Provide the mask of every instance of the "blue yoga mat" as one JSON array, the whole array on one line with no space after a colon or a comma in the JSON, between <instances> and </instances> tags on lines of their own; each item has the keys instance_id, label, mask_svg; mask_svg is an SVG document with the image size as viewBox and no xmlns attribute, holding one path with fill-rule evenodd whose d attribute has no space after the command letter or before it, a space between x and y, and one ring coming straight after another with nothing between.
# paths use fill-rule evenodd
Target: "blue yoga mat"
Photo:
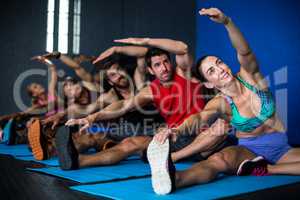
<instances>
[{"instance_id":1,"label":"blue yoga mat","mask_svg":"<svg viewBox=\"0 0 300 200\"><path fill-rule=\"evenodd\" d=\"M15 156L30 156L33 154L29 151L28 147L29 146L24 144L18 145L12 145L0 144L0 154L3 154Z\"/></svg>"},{"instance_id":2,"label":"blue yoga mat","mask_svg":"<svg viewBox=\"0 0 300 200\"><path fill-rule=\"evenodd\" d=\"M6 124L4 127L3 132L3 138L1 142L2 143L7 144L9 141L10 140L11 128L13 120L14 119L10 119Z\"/></svg>"},{"instance_id":3,"label":"blue yoga mat","mask_svg":"<svg viewBox=\"0 0 300 200\"><path fill-rule=\"evenodd\" d=\"M300 182L300 176L272 176L258 177L250 176L246 177L228 176L207 184L199 185L194 186L178 190L171 194L163 196L156 195L153 190L151 184L151 178L146 178L107 183L76 186L70 187L71 189L87 193L98 196L106 197L114 199L131 199L129 200L140 199L148 200L159 199L167 200L180 199L189 200L199 199L203 200L220 198L237 195L264 189L293 183Z\"/></svg>"},{"instance_id":4,"label":"blue yoga mat","mask_svg":"<svg viewBox=\"0 0 300 200\"><path fill-rule=\"evenodd\" d=\"M59 162L57 157L54 157L47 160L37 160L32 156L17 156L16 159L27 161L32 161L54 167L58 167L59 166ZM137 156L132 156L126 159L129 160L136 160L140 158Z\"/></svg>"},{"instance_id":5,"label":"blue yoga mat","mask_svg":"<svg viewBox=\"0 0 300 200\"><path fill-rule=\"evenodd\" d=\"M27 161L33 161L39 163L46 164L44 165L52 166L54 167L59 166L59 162L57 157L54 157L47 160L37 160L32 156L16 156L18 157L14 157L17 159Z\"/></svg>"},{"instance_id":6,"label":"blue yoga mat","mask_svg":"<svg viewBox=\"0 0 300 200\"><path fill-rule=\"evenodd\" d=\"M132 177L138 177L148 175L150 175L150 168L148 164L144 163L140 160L127 160L120 163L116 165L110 166L90 167L77 170L66 171L62 170L58 167L40 168L37 169L33 168L29 168L29 170L34 171L40 172L75 181L81 183L88 183L105 181L109 181L117 179L122 179ZM185 169L192 164L179 164L175 166L180 169Z\"/></svg>"}]
</instances>

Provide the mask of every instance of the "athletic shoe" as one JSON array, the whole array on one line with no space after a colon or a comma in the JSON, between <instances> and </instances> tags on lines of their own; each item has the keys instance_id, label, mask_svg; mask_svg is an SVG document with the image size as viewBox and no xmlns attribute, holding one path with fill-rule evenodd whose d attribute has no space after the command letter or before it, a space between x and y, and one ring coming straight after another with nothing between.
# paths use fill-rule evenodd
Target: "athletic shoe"
<instances>
[{"instance_id":1,"label":"athletic shoe","mask_svg":"<svg viewBox=\"0 0 300 200\"><path fill-rule=\"evenodd\" d=\"M152 140L148 147L147 151L147 155L149 163L151 168L152 180L152 186L155 192L156 193L160 195L164 195L169 193L174 190L175 190L175 174L176 170L171 158L171 156L169 140L167 139L164 144L159 144L156 140Z\"/></svg>"},{"instance_id":2,"label":"athletic shoe","mask_svg":"<svg viewBox=\"0 0 300 200\"><path fill-rule=\"evenodd\" d=\"M59 160L60 166L61 169L66 170L78 169L78 153L74 145L72 137L72 133L70 131L68 127L63 126L63 127L58 128L55 139L56 147Z\"/></svg>"},{"instance_id":3,"label":"athletic shoe","mask_svg":"<svg viewBox=\"0 0 300 200\"><path fill-rule=\"evenodd\" d=\"M47 144L46 139L43 134L42 131L41 124L39 119L35 119L30 125L28 129L28 138L29 144L31 148L33 155L36 160L46 160L48 157L47 148Z\"/></svg>"},{"instance_id":4,"label":"athletic shoe","mask_svg":"<svg viewBox=\"0 0 300 200\"><path fill-rule=\"evenodd\" d=\"M253 175L254 176L264 176L269 175L267 168L268 162L261 156L259 156L251 160L244 160L240 165L238 169L237 174L239 176Z\"/></svg>"}]
</instances>

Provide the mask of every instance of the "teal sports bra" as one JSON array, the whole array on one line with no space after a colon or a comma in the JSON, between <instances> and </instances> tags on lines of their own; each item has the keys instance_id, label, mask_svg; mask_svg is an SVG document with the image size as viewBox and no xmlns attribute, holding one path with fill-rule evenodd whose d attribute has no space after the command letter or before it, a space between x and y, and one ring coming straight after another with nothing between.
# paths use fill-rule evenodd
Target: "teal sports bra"
<instances>
[{"instance_id":1,"label":"teal sports bra","mask_svg":"<svg viewBox=\"0 0 300 200\"><path fill-rule=\"evenodd\" d=\"M244 132L250 132L254 130L260 126L275 113L275 103L272 95L270 91L268 89L267 91L259 90L253 86L248 83L244 80L238 76L236 78L247 88L249 89L256 94L257 94L261 101L261 110L259 115L255 117L249 118L241 116L238 110L231 97L227 96L225 96L226 101L227 100L231 107L232 111L232 118L230 124L238 130Z\"/></svg>"}]
</instances>

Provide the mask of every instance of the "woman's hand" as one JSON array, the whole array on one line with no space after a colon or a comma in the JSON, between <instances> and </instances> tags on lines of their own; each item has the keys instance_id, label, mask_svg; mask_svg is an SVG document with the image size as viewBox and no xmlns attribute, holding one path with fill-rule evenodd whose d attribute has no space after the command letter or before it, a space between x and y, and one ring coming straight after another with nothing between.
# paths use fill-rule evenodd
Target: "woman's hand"
<instances>
[{"instance_id":1,"label":"woman's hand","mask_svg":"<svg viewBox=\"0 0 300 200\"><path fill-rule=\"evenodd\" d=\"M206 9L204 8L199 11L199 14L203 16L207 16L213 21L219 23L227 24L229 19L222 11L217 8L212 8Z\"/></svg>"}]
</instances>

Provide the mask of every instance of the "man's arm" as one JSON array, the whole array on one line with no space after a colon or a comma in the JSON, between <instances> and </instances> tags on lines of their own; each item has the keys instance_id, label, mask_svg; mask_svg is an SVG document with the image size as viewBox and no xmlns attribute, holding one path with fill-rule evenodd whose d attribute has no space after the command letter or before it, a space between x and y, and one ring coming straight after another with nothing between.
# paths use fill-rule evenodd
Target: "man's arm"
<instances>
[{"instance_id":1,"label":"man's arm","mask_svg":"<svg viewBox=\"0 0 300 200\"><path fill-rule=\"evenodd\" d=\"M130 56L139 57L137 58L145 56L146 52L147 54L147 49L146 47L136 46L114 46L106 50L97 57L93 62L93 64L97 63L102 60L114 54L114 53L118 53Z\"/></svg>"},{"instance_id":2,"label":"man's arm","mask_svg":"<svg viewBox=\"0 0 300 200\"><path fill-rule=\"evenodd\" d=\"M115 53L124 54L124 55L137 57L137 66L134 73L134 78L135 84L138 90L139 90L145 86L145 82L146 78L145 79L146 70L144 57L147 52L148 49L146 47L136 46L113 46L105 51L99 55L97 59L95 59L94 63L96 63L106 58Z\"/></svg>"},{"instance_id":3,"label":"man's arm","mask_svg":"<svg viewBox=\"0 0 300 200\"><path fill-rule=\"evenodd\" d=\"M76 62L68 56L63 54L61 54L59 58L62 62L72 69L74 70L78 77L79 77L84 81L88 82L92 82L93 79L91 74L84 69L81 65Z\"/></svg>"},{"instance_id":4,"label":"man's arm","mask_svg":"<svg viewBox=\"0 0 300 200\"><path fill-rule=\"evenodd\" d=\"M146 86L146 77L147 69L146 71L145 61L144 57L139 57L141 58L137 58L137 66L134 72L134 79L135 85L138 91L142 89L142 88Z\"/></svg>"},{"instance_id":5,"label":"man's arm","mask_svg":"<svg viewBox=\"0 0 300 200\"><path fill-rule=\"evenodd\" d=\"M107 120L114 119L120 117L130 111L136 109L140 108L149 103L152 102L153 98L151 90L149 86L144 88L137 94L137 95L128 99L114 102L100 111L81 119L71 119L65 124L69 126L77 124L85 125L80 129L82 130L88 128L93 122L103 120Z\"/></svg>"},{"instance_id":6,"label":"man's arm","mask_svg":"<svg viewBox=\"0 0 300 200\"><path fill-rule=\"evenodd\" d=\"M45 124L52 124L52 129L54 129L62 120L66 115L68 119L72 118L76 118L85 116L105 107L106 106L115 101L117 101L117 98L113 90L110 90L109 92L101 94L97 99L96 101L86 106L83 106L75 104L68 106L68 108L63 111L61 111L52 116L49 117L42 121L44 125Z\"/></svg>"},{"instance_id":7,"label":"man's arm","mask_svg":"<svg viewBox=\"0 0 300 200\"><path fill-rule=\"evenodd\" d=\"M165 39L145 38L127 38L125 39L115 40L115 42L131 44L140 45L146 45L156 47L167 51L176 55L176 61L177 65L181 70L185 71L188 69L190 69L193 63L193 60L191 56L188 51L188 45L181 41L174 40L170 39Z\"/></svg>"}]
</instances>

